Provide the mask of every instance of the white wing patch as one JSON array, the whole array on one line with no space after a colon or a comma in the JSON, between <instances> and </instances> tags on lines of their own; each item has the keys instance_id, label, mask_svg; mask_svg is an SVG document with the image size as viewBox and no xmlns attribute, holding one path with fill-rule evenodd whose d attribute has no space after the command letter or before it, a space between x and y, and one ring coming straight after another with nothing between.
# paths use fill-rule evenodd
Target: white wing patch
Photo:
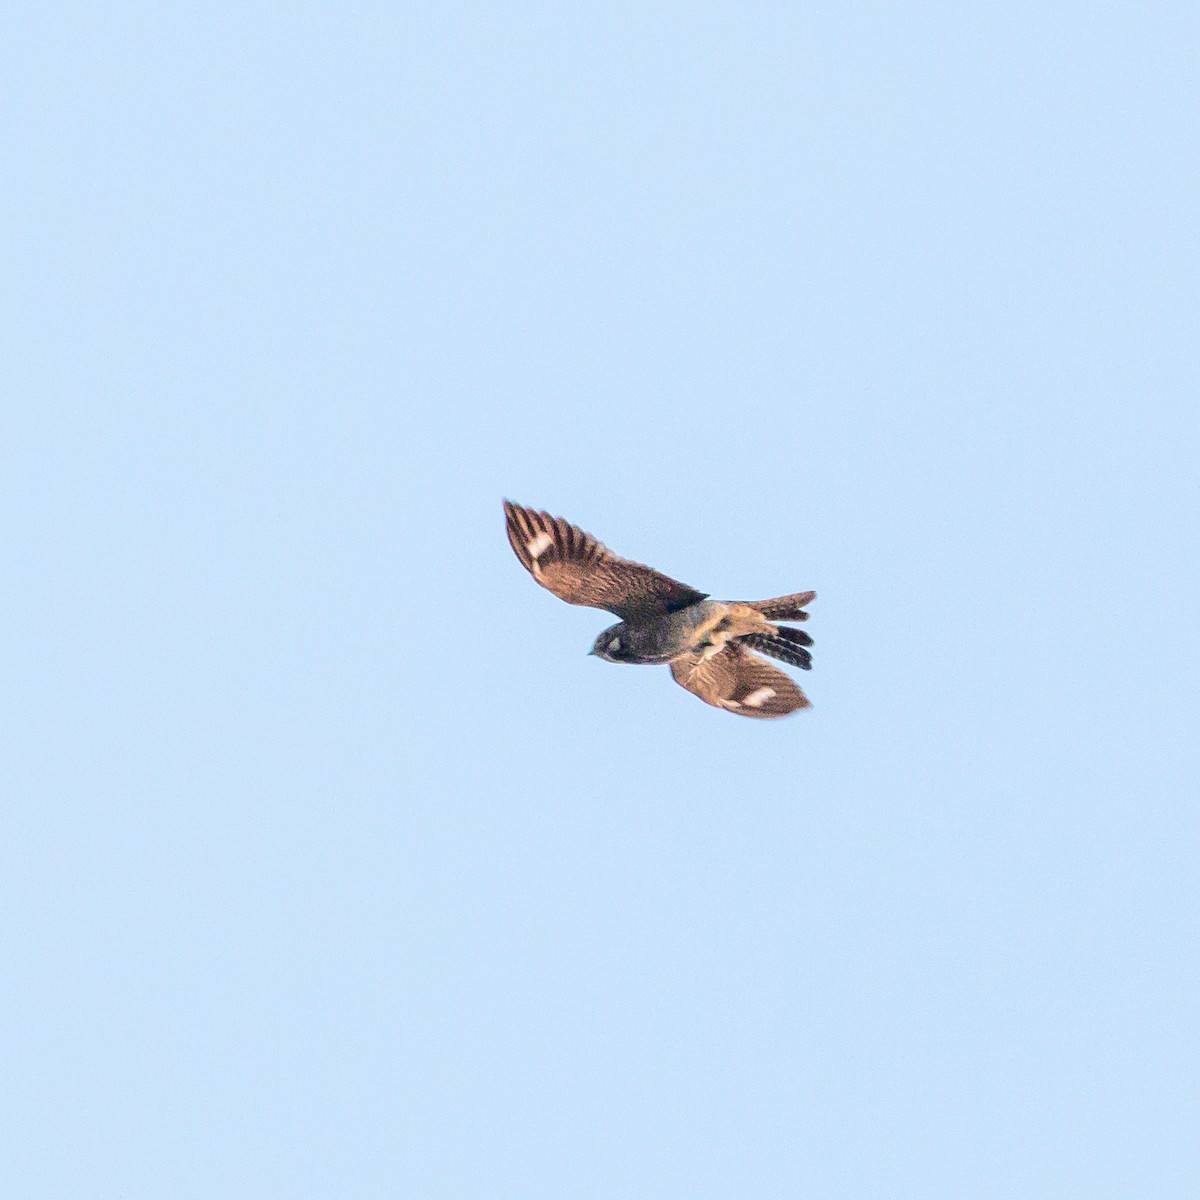
<instances>
[{"instance_id":1,"label":"white wing patch","mask_svg":"<svg viewBox=\"0 0 1200 1200\"><path fill-rule=\"evenodd\" d=\"M553 544L553 538L547 531L540 531L535 538L531 539L526 545L528 551L534 560L535 560Z\"/></svg>"},{"instance_id":2,"label":"white wing patch","mask_svg":"<svg viewBox=\"0 0 1200 1200\"><path fill-rule=\"evenodd\" d=\"M745 706L756 708L760 707L776 695L775 689L763 686L757 689L749 695L745 697L744 702Z\"/></svg>"}]
</instances>

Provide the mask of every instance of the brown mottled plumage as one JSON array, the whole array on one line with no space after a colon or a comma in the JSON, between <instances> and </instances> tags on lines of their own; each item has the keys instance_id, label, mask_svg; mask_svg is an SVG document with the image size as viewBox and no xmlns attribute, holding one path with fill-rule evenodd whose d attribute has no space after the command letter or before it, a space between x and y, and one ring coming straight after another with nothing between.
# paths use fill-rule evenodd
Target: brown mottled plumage
<instances>
[{"instance_id":1,"label":"brown mottled plumage","mask_svg":"<svg viewBox=\"0 0 1200 1200\"><path fill-rule=\"evenodd\" d=\"M777 717L811 705L791 678L748 650L749 646L803 669L811 668L811 637L805 632L776 624L779 620L807 620L805 606L816 597L811 591L755 602L720 602L645 565L616 556L595 538L562 519L504 501L508 537L516 555L537 582L568 603L607 609L622 620L599 635L592 652L611 662L669 663L674 680L710 705L751 717Z\"/></svg>"},{"instance_id":2,"label":"brown mottled plumage","mask_svg":"<svg viewBox=\"0 0 1200 1200\"><path fill-rule=\"evenodd\" d=\"M505 502L507 533L517 557L540 584L568 603L606 609L627 622L684 608L707 597L703 594L644 565L614 555L596 539L563 519Z\"/></svg>"},{"instance_id":3,"label":"brown mottled plumage","mask_svg":"<svg viewBox=\"0 0 1200 1200\"><path fill-rule=\"evenodd\" d=\"M789 676L747 650L738 642L729 642L717 654L709 658L696 654L682 655L670 661L670 668L675 681L707 703L745 716L761 718L778 717L812 705Z\"/></svg>"}]
</instances>

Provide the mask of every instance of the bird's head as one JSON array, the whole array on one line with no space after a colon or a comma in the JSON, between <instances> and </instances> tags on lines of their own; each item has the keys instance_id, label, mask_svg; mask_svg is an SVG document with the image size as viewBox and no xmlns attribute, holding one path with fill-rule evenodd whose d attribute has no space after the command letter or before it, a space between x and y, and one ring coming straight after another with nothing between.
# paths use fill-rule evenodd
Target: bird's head
<instances>
[{"instance_id":1,"label":"bird's head","mask_svg":"<svg viewBox=\"0 0 1200 1200\"><path fill-rule=\"evenodd\" d=\"M619 625L605 630L597 637L593 646L589 653L611 662L629 662L629 649L623 625Z\"/></svg>"}]
</instances>

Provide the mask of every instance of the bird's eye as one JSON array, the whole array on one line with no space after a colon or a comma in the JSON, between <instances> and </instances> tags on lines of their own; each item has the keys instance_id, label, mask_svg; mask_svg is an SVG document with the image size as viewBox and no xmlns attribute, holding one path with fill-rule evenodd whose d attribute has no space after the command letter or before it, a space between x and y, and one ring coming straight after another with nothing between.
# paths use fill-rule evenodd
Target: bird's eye
<instances>
[{"instance_id":1,"label":"bird's eye","mask_svg":"<svg viewBox=\"0 0 1200 1200\"><path fill-rule=\"evenodd\" d=\"M614 652L619 652L621 647L621 642L619 637L612 639L609 646L609 649Z\"/></svg>"}]
</instances>

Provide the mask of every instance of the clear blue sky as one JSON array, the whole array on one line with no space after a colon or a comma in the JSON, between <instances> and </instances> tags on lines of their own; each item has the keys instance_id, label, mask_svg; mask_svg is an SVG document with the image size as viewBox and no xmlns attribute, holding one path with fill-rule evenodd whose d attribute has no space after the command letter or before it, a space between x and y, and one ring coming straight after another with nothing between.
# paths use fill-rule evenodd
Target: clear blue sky
<instances>
[{"instance_id":1,"label":"clear blue sky","mask_svg":"<svg viewBox=\"0 0 1200 1200\"><path fill-rule=\"evenodd\" d=\"M1188 1198L1200 1195L1197 483L1200 15L1186 3L863 3L830 5L594 4L20 5L3 46L3 663L3 1171L9 1196L106 1199L387 1197L549 1200ZM722 597L816 588L811 712L761 725L705 708L657 669L616 668L585 655L606 614L567 607L529 581L503 536L502 496L568 516L617 549Z\"/></svg>"}]
</instances>

